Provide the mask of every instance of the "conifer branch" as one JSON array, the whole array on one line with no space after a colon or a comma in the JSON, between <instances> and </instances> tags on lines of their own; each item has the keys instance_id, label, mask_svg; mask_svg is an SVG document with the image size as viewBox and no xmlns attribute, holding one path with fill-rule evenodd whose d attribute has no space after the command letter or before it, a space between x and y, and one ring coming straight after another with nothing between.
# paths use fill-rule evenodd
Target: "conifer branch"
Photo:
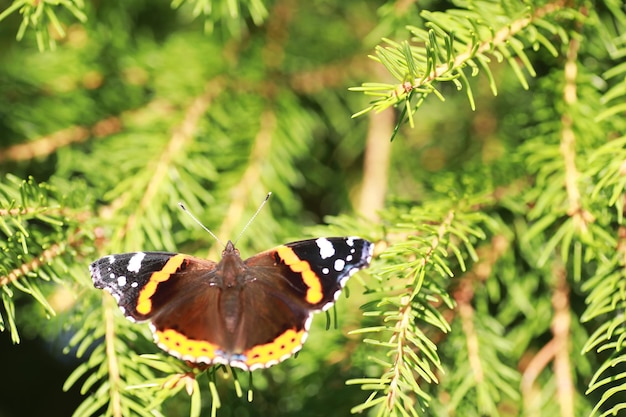
<instances>
[{"instance_id":1,"label":"conifer branch","mask_svg":"<svg viewBox=\"0 0 626 417\"><path fill-rule=\"evenodd\" d=\"M451 384L445 380L461 380L464 387L452 395L457 398L452 400L448 406L449 409L458 409L464 404L473 404L486 415L493 415L499 403L504 401L504 396L489 395L484 393L496 389L507 395L509 399L515 398L517 389L516 379L512 377L503 358L507 353L505 341L507 336L492 322L485 322L484 309L481 305L484 301L485 284L489 279L493 279L493 271L506 255L511 243L504 235L495 234L488 245L481 245L477 250L476 262L468 272L463 275L453 291L453 298L456 303L456 309L448 314L448 321L452 322L453 328L451 335L446 335L446 339L455 338L457 344L464 345L465 349L450 352L454 357L454 363L448 371L443 384ZM459 330L455 337L455 328ZM454 314L457 320L451 319ZM461 324L459 329L456 323Z\"/></svg>"},{"instance_id":2,"label":"conifer branch","mask_svg":"<svg viewBox=\"0 0 626 417\"><path fill-rule=\"evenodd\" d=\"M577 228L583 233L587 233L587 223L595 221L593 215L583 207L580 192L578 188L579 174L576 164L576 137L573 128L574 122L570 113L566 112L562 113L561 121L562 125L560 150L564 160L564 166L565 184L569 205L567 211L568 215L572 217ZM577 65L578 51L580 46L579 42L576 38L572 38L568 47L567 58L564 70L565 84L563 93L565 105L571 108L575 107L578 101L576 84L578 71Z\"/></svg>"},{"instance_id":3,"label":"conifer branch","mask_svg":"<svg viewBox=\"0 0 626 417\"><path fill-rule=\"evenodd\" d=\"M476 385L484 383L484 372L479 354L480 344L473 321L474 319L474 310L470 303L474 293L465 280L465 290L458 291L455 295L463 294L462 297L455 297L464 335L466 339L467 353L470 368Z\"/></svg>"},{"instance_id":4,"label":"conifer branch","mask_svg":"<svg viewBox=\"0 0 626 417\"><path fill-rule=\"evenodd\" d=\"M22 21L16 37L20 41L24 36L27 29L31 29L35 31L35 36L39 50L43 51L48 48L54 50L56 45L55 38L62 38L66 35L65 30L56 13L59 7L64 8L79 21L84 22L88 19L83 11L84 3L82 0L66 0L62 1L52 0L40 0L34 1L18 0L14 0L12 4L0 14L0 22L13 13L18 12L22 15Z\"/></svg>"},{"instance_id":5,"label":"conifer branch","mask_svg":"<svg viewBox=\"0 0 626 417\"><path fill-rule=\"evenodd\" d=\"M464 223L467 219L457 219L457 208L448 210L437 225L431 224L418 232L419 247L405 253L411 258L413 254L418 255L416 259L407 260L405 264L397 266L403 277L404 284L395 290L388 290L392 293L378 302L379 307L386 306L396 306L396 310L387 312L375 312L387 318L385 322L394 321L393 327L389 326L391 337L385 341L367 340L374 345L389 348L388 355L394 359L385 369L380 379L353 380L348 383L363 383L363 388L384 393L384 396L377 397L374 391L366 403L352 409L354 413L379 404L384 399L382 415L394 415L409 408L411 415L418 415L419 410L425 410L430 400L427 394L419 387L423 383L437 383L437 377L430 368L431 364L438 368L440 364L435 348L418 326L423 321L445 332L448 326L440 315L431 308L432 299L428 294L443 294L434 280L426 278L429 271L438 271L446 276L452 274L441 263L440 255L450 250L459 255L454 236L457 228L472 227ZM411 395L415 396L417 402L409 407L406 398ZM359 332L381 332L380 328L361 329ZM395 266L385 271L385 275L397 270ZM452 303L444 297L443 301L448 305ZM400 254L407 249L398 248ZM425 220L418 215L420 223ZM365 314L374 314L375 310Z\"/></svg>"},{"instance_id":6,"label":"conifer branch","mask_svg":"<svg viewBox=\"0 0 626 417\"><path fill-rule=\"evenodd\" d=\"M535 384L538 378L548 367L550 361L554 360L556 353L557 345L556 340L552 338L535 354L531 358L523 372L520 386L524 408L527 412L527 415L533 415L539 412L541 404L537 400L541 393L541 389Z\"/></svg>"},{"instance_id":7,"label":"conifer branch","mask_svg":"<svg viewBox=\"0 0 626 417\"><path fill-rule=\"evenodd\" d=\"M13 301L14 289L26 294L41 305L50 316L54 316L55 312L41 289L41 283L45 281L60 281L60 276L67 275L67 263L74 253L74 248L79 254L84 243L81 230L76 228L76 224L84 219L85 213L77 210L77 206L84 203L83 190L77 182L75 189L66 191L64 196L54 187L45 183L36 183L32 177L26 180L7 174L0 183L0 250L3 254L0 264L0 293L4 310L0 315L0 331L5 331L5 323L8 323L9 332L14 343L20 343L16 321L17 312ZM78 203L75 198L79 195L82 201Z\"/></svg>"},{"instance_id":8,"label":"conifer branch","mask_svg":"<svg viewBox=\"0 0 626 417\"><path fill-rule=\"evenodd\" d=\"M408 84L405 83L395 89L393 94L399 98L404 97L406 93L425 85L443 75L449 73L452 69L462 67L471 59L478 55L489 52L506 43L531 24L533 20L541 18L548 14L552 13L562 7L564 0L558 0L535 10L532 16L517 19L497 31L493 36L478 43L465 52L458 54L451 63L445 63L435 66L431 72L422 77L414 79Z\"/></svg>"},{"instance_id":9,"label":"conifer branch","mask_svg":"<svg viewBox=\"0 0 626 417\"><path fill-rule=\"evenodd\" d=\"M204 16L204 30L208 33L213 32L215 25L219 23L223 24L231 33L237 33L241 30L239 26L243 25L244 19L248 17L257 25L261 25L268 15L267 11L264 4L261 0L242 0L238 1L224 0L212 0L210 3L202 0L172 0L172 8L178 8L187 3L192 3L193 17ZM246 12L242 14L242 10Z\"/></svg>"},{"instance_id":10,"label":"conifer branch","mask_svg":"<svg viewBox=\"0 0 626 417\"><path fill-rule=\"evenodd\" d=\"M115 328L115 318L113 313L116 309L112 302L112 298L107 294L103 294L102 301L103 315L105 330L104 342L106 347L106 355L107 371L109 386L108 385L109 397L109 405L112 417L123 417L122 411L120 390L122 389L118 362L115 347L117 343L117 336Z\"/></svg>"},{"instance_id":11,"label":"conifer branch","mask_svg":"<svg viewBox=\"0 0 626 417\"><path fill-rule=\"evenodd\" d=\"M39 209L33 208L29 208L23 207L25 208L4 209L0 209L0 216L16 216L21 215L34 214L40 211Z\"/></svg>"},{"instance_id":12,"label":"conifer branch","mask_svg":"<svg viewBox=\"0 0 626 417\"><path fill-rule=\"evenodd\" d=\"M23 264L18 268L14 269L4 276L0 276L0 287L9 284L30 273L39 269L43 265L51 262L55 258L66 251L65 245L60 244L56 244L42 252L39 256Z\"/></svg>"},{"instance_id":13,"label":"conifer branch","mask_svg":"<svg viewBox=\"0 0 626 417\"><path fill-rule=\"evenodd\" d=\"M619 260L619 264L624 268L626 268L626 226L620 226L617 231L617 240L616 238L617 244L616 250ZM626 205L626 199L625 199L625 205ZM626 206L624 208L626 210Z\"/></svg>"},{"instance_id":14,"label":"conifer branch","mask_svg":"<svg viewBox=\"0 0 626 417\"><path fill-rule=\"evenodd\" d=\"M383 209L387 189L392 143L385 139L392 136L395 118L394 113L390 110L378 113L372 113L370 117L363 164L364 172L357 211L367 218L373 220L378 219L378 212Z\"/></svg>"},{"instance_id":15,"label":"conifer branch","mask_svg":"<svg viewBox=\"0 0 626 417\"><path fill-rule=\"evenodd\" d=\"M453 296L456 303L467 348L467 354L470 368L476 385L484 382L484 372L479 353L480 349L480 343L474 323L475 310L472 306L472 302L474 297L474 285L481 283L488 279L495 264L503 254L508 246L506 239L501 236L495 236L492 240L490 245L484 247L479 250L479 257L480 261L476 263L470 271L462 277L457 290L455 290Z\"/></svg>"},{"instance_id":16,"label":"conifer branch","mask_svg":"<svg viewBox=\"0 0 626 417\"><path fill-rule=\"evenodd\" d=\"M406 119L414 126L412 112L420 106L428 95L434 94L443 99L436 86L436 82L454 82L458 89L465 87L471 104L474 109L470 87L464 72L465 67L472 67L472 74L477 75L480 67L487 73L493 93L497 93L488 65L490 61L489 55L495 56L499 61L506 57L517 74L521 83L528 86L512 56L519 54L529 73L534 74L531 64L521 49L515 47L516 37L524 35L524 31L534 23L559 10L565 6L565 0L556 0L534 10L530 16L522 17L509 17L502 11L502 18L511 18L508 23L499 28L494 28L486 23L493 21L493 16L481 16L481 7L478 3L465 12L467 19L460 19L453 14L423 12L423 16L431 30L412 28L413 35L421 41L419 46L409 46L408 42L398 43L388 40L389 47L377 47L376 61L381 62L400 84L395 85L376 83L365 83L360 87L351 88L352 91L358 91L377 97L371 105L353 116L358 116L372 110L381 111L388 107L404 103L405 107L399 125ZM488 32L492 36L481 36L481 32ZM544 42L546 47L552 49L551 44ZM507 48L512 48L514 52L509 52Z\"/></svg>"},{"instance_id":17,"label":"conifer branch","mask_svg":"<svg viewBox=\"0 0 626 417\"><path fill-rule=\"evenodd\" d=\"M395 358L391 368L391 378L389 382L389 386L386 401L386 406L389 411L393 411L396 407L397 402L402 400L402 387L403 371L407 365L404 359L404 354L407 348L410 349L406 345L410 323L410 319L412 311L409 296L403 296L400 301L399 316L399 320L396 322L394 334L388 343L395 344Z\"/></svg>"},{"instance_id":18,"label":"conifer branch","mask_svg":"<svg viewBox=\"0 0 626 417\"><path fill-rule=\"evenodd\" d=\"M554 367L556 384L557 396L560 408L561 417L567 417L575 415L574 410L574 384L572 380L572 368L570 360L570 351L571 325L569 295L569 290L567 282L566 272L563 267L560 265L555 267L554 274L556 281L552 296L552 305L554 310L554 314L551 325L554 341Z\"/></svg>"},{"instance_id":19,"label":"conifer branch","mask_svg":"<svg viewBox=\"0 0 626 417\"><path fill-rule=\"evenodd\" d=\"M89 128L81 126L73 126L42 137L35 140L10 146L0 150L0 163L8 161L27 161L35 158L48 156L56 152L60 148L74 144L84 142L93 137L104 137L115 133L121 130L121 123L119 118L115 117L109 117L97 123L93 126Z\"/></svg>"},{"instance_id":20,"label":"conifer branch","mask_svg":"<svg viewBox=\"0 0 626 417\"><path fill-rule=\"evenodd\" d=\"M222 82L221 78L217 78L208 83L203 93L194 100L187 109L185 116L180 126L174 130L167 147L165 147L158 161L156 161L153 169L153 173L148 183L136 210L130 215L124 227L120 228L116 238L117 240L121 241L129 230L133 230L136 226L137 218L141 218L151 203L168 174L168 170L173 163L173 160L181 154L186 147L190 145L194 138L194 134L201 119L214 98L218 95L222 87ZM113 206L119 206L114 203Z\"/></svg>"}]
</instances>

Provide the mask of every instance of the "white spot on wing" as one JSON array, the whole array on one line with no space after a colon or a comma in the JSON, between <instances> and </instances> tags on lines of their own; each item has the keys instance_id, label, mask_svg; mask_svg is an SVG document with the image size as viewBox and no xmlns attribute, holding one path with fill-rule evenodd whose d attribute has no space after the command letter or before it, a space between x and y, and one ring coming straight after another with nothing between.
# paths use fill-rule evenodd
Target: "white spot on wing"
<instances>
[{"instance_id":1,"label":"white spot on wing","mask_svg":"<svg viewBox=\"0 0 626 417\"><path fill-rule=\"evenodd\" d=\"M323 238L319 238L315 241L318 246L320 250L320 255L322 259L326 259L331 257L335 255L335 250L332 243L327 239L322 237Z\"/></svg>"},{"instance_id":2,"label":"white spot on wing","mask_svg":"<svg viewBox=\"0 0 626 417\"><path fill-rule=\"evenodd\" d=\"M120 276L117 278L117 282L118 286L122 287L126 286L127 282L127 280L125 276Z\"/></svg>"},{"instance_id":3,"label":"white spot on wing","mask_svg":"<svg viewBox=\"0 0 626 417\"><path fill-rule=\"evenodd\" d=\"M134 254L129 261L127 268L128 271L136 273L138 272L141 266L142 261L145 257L145 253L141 252L137 252L139 253Z\"/></svg>"},{"instance_id":4,"label":"white spot on wing","mask_svg":"<svg viewBox=\"0 0 626 417\"><path fill-rule=\"evenodd\" d=\"M322 269L322 273L326 275L327 274L331 271L328 270L330 269L325 267Z\"/></svg>"},{"instance_id":5,"label":"white spot on wing","mask_svg":"<svg viewBox=\"0 0 626 417\"><path fill-rule=\"evenodd\" d=\"M337 259L334 263L334 269L339 272L344 270L345 265L345 261L341 259Z\"/></svg>"}]
</instances>

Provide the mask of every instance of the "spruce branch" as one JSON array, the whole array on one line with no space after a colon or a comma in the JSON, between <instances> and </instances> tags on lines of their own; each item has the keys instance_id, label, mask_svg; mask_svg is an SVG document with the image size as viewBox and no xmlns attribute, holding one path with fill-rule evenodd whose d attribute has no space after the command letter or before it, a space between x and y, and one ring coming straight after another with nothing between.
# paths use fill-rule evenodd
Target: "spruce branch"
<instances>
[{"instance_id":1,"label":"spruce branch","mask_svg":"<svg viewBox=\"0 0 626 417\"><path fill-rule=\"evenodd\" d=\"M79 202L78 197L82 191L78 184L74 192L64 196L54 187L48 184L35 182L33 178L23 180L12 175L8 175L0 181L0 235L4 236L0 241L0 250L4 253L0 265L0 288L4 310L4 314L0 313L0 331L4 331L7 323L13 343L19 343L14 302L14 290L27 294L43 307L50 316L56 314L44 294L42 283L49 281L60 281L59 277L67 274L67 263L83 245L83 234L77 222L85 216L79 210L84 202Z\"/></svg>"},{"instance_id":2,"label":"spruce branch","mask_svg":"<svg viewBox=\"0 0 626 417\"><path fill-rule=\"evenodd\" d=\"M507 403L518 400L517 387L518 375L506 360L511 355L512 344L507 338L502 325L494 320L486 318L485 305L490 296L485 294L485 286L493 276L493 270L502 259L510 246L509 238L500 233L493 236L489 244L480 246L477 250L477 262L473 264L471 269L462 275L452 294L457 307L454 311L447 314L448 320L453 322L451 334L446 336L449 343L455 345L460 342L454 340L462 338L465 349L449 351L444 345L444 362L452 360L443 382L443 389L451 395L450 401L446 406L448 410L466 409L477 410L484 415L498 415L498 408Z\"/></svg>"},{"instance_id":3,"label":"spruce branch","mask_svg":"<svg viewBox=\"0 0 626 417\"><path fill-rule=\"evenodd\" d=\"M111 297L105 296L103 299L103 308L105 331L104 338L106 357L109 393L109 401L108 405L110 413L113 417L123 417L122 412L120 389L121 389L119 365L117 359L117 355L115 347L118 342L115 329L115 321L113 313L115 307Z\"/></svg>"},{"instance_id":4,"label":"spruce branch","mask_svg":"<svg viewBox=\"0 0 626 417\"><path fill-rule=\"evenodd\" d=\"M204 16L204 26L205 32L209 33L213 32L216 24L221 22L233 33L237 33L241 31L240 27L244 25L245 18L250 17L255 25L261 25L268 16L268 12L262 0L239 0L235 1L229 0L172 0L172 8L179 8L189 2L192 9L191 13L195 19L200 16Z\"/></svg>"},{"instance_id":5,"label":"spruce branch","mask_svg":"<svg viewBox=\"0 0 626 417\"><path fill-rule=\"evenodd\" d=\"M477 259L470 237L484 238L484 232L480 229L481 217L464 212L461 205L442 213L442 207L423 208L408 214L392 229L409 237L407 241L397 243L388 248L382 256L395 260L389 265L381 268L378 275L391 283L369 289L377 297L366 305L366 317L383 317L385 325L362 328L357 333L369 333L376 338L364 340L375 347L387 350L388 359L371 358L382 367L380 378L365 378L349 380L348 384L360 384L364 390L373 391L363 404L353 408L352 412L360 412L368 408L377 407L380 415L400 415L406 412L416 416L426 412L432 399L424 385L437 383L439 379L434 368L441 371L441 362L436 347L421 327L432 327L445 334L450 331L450 326L436 306L441 303L450 308L453 303L444 288L445 284L434 277L449 278L454 275L447 260L449 256L456 260L460 269L465 270L465 258ZM440 221L436 220L435 213L442 214ZM383 337L387 331L391 334L388 338Z\"/></svg>"},{"instance_id":6,"label":"spruce branch","mask_svg":"<svg viewBox=\"0 0 626 417\"><path fill-rule=\"evenodd\" d=\"M588 211L584 209L579 188L579 174L576 164L576 135L574 131L574 124L572 115L568 112L564 112L561 118L562 127L560 149L564 162L565 185L568 201L567 214L572 217L574 223L574 227L583 234L587 232L587 223L594 222L594 216ZM563 91L563 98L565 106L572 108L578 106L577 88L578 62L578 52L580 44L576 37L571 37L567 53L567 59L564 68L564 79L565 83Z\"/></svg>"},{"instance_id":7,"label":"spruce branch","mask_svg":"<svg viewBox=\"0 0 626 417\"><path fill-rule=\"evenodd\" d=\"M4 276L0 276L0 286L4 286L13 283L19 279L26 276L39 269L44 265L49 263L54 259L65 251L64 245L56 244L45 250L37 257L32 259L28 262L22 264L17 268L14 269ZM53 311L49 310L52 314Z\"/></svg>"},{"instance_id":8,"label":"spruce branch","mask_svg":"<svg viewBox=\"0 0 626 417\"><path fill-rule=\"evenodd\" d=\"M516 8L507 9L487 2L476 2L469 5L467 10L460 9L434 13L422 11L428 30L412 26L411 31L417 43L412 47L407 41L399 43L386 39L387 47L377 46L374 59L382 64L401 84L364 83L361 87L354 87L350 90L378 97L371 105L353 116L358 116L370 111L381 111L391 106L404 105L400 124L406 119L414 127L413 112L422 105L427 96L434 94L443 100L443 96L438 90L438 83L453 82L459 90L464 87L473 110L473 98L466 72L470 67L472 76L476 76L481 69L488 75L493 95L497 94L496 85L490 67L493 57L499 62L506 59L516 73L521 84L528 89L528 84L515 59L519 58L531 76L535 74L532 64L525 54L522 39L529 36L534 45L552 45L546 37L539 34L538 29L551 28L546 24L542 24L544 18L561 10L564 6L563 0L558 0L546 4L530 12L521 4ZM499 21L499 26L492 27L493 20ZM556 52L555 47L548 47L549 52ZM532 29L529 34L526 30L532 25Z\"/></svg>"},{"instance_id":9,"label":"spruce branch","mask_svg":"<svg viewBox=\"0 0 626 417\"><path fill-rule=\"evenodd\" d=\"M40 51L56 49L56 41L66 37L65 27L69 25L63 18L59 16L61 9L67 10L75 19L84 24L89 18L85 11L85 2L81 0L41 0L37 1L23 0L14 0L12 4L0 13L0 22L12 14L19 13L22 17L22 21L16 36L18 41L22 40L29 29L34 31L36 42ZM205 22L204 27L206 32L212 32L216 24L223 23L228 30L233 33L239 33L245 25L245 18L250 17L256 26L261 25L268 15L267 10L262 0L172 0L172 8L180 8L186 3L193 3L191 13L194 18L204 16Z\"/></svg>"},{"instance_id":10,"label":"spruce branch","mask_svg":"<svg viewBox=\"0 0 626 417\"><path fill-rule=\"evenodd\" d=\"M540 412L542 404L537 400L540 396L542 391L540 386L538 385L537 380L542 373L548 368L549 364L555 357L557 346L554 338L549 341L531 358L522 375L521 385L520 386L524 409L526 410L528 415L535 413Z\"/></svg>"},{"instance_id":11,"label":"spruce branch","mask_svg":"<svg viewBox=\"0 0 626 417\"><path fill-rule=\"evenodd\" d=\"M152 390L135 388L149 386L151 381L157 380L156 373L162 369L173 371L174 366L164 367L168 363L165 359L160 369L151 366L134 352L138 344L148 347L152 342L147 340L145 331L137 332L139 328L122 317L113 298L107 292L94 297L86 297L81 301L87 305L92 304L94 299L99 299L101 309L92 309L83 317L82 326L75 334L66 348L66 353L73 349L79 359L86 354L90 355L86 359L67 379L63 387L65 391L76 385L80 385L80 392L88 395L74 413L73 417L90 417L96 415L115 417L131 415L146 416L163 416L160 411L161 403L156 402ZM164 390L164 400L177 391Z\"/></svg>"},{"instance_id":12,"label":"spruce branch","mask_svg":"<svg viewBox=\"0 0 626 417\"><path fill-rule=\"evenodd\" d=\"M136 229L138 219L143 218L159 191L164 186L164 182L169 182L170 168L176 158L180 157L184 151L192 142L200 121L213 100L221 91L222 80L218 78L208 83L203 93L194 100L188 107L182 123L173 133L167 145L157 160L153 161L152 173L151 177L146 178L146 188L136 209L129 217L124 227L119 229L115 240L122 241L125 234Z\"/></svg>"},{"instance_id":13,"label":"spruce branch","mask_svg":"<svg viewBox=\"0 0 626 417\"><path fill-rule=\"evenodd\" d=\"M36 140L24 143L17 144L0 150L0 163L10 161L27 161L35 158L48 156L56 152L60 149L70 145L84 142L93 137L102 137L110 135L120 131L121 125L119 118L115 117L110 117L100 121L91 127L75 126L41 137Z\"/></svg>"},{"instance_id":14,"label":"spruce branch","mask_svg":"<svg viewBox=\"0 0 626 417\"><path fill-rule=\"evenodd\" d=\"M594 407L590 415L603 417L613 415L618 415L620 410L624 409L623 403L618 398L626 392L623 382L626 378L624 373L615 374L614 369L626 361L626 355L624 351L625 327L624 312L626 308L626 297L624 293L624 282L626 282L626 230L625 226L620 226L617 231L615 256L600 266L593 277L583 284L583 289L588 293L586 310L581 318L582 322L589 322L594 319L603 319L602 322L590 336L583 349L584 354L593 351L610 353L609 357L596 371L588 386L587 394L598 391L602 392L602 397ZM626 201L623 194L621 200ZM612 407L606 405L613 402ZM606 410L600 411L606 406Z\"/></svg>"},{"instance_id":15,"label":"spruce branch","mask_svg":"<svg viewBox=\"0 0 626 417\"><path fill-rule=\"evenodd\" d=\"M57 15L59 6L65 9L78 20L83 23L88 19L84 11L85 5L83 0L40 0L36 1L24 0L14 0L12 4L0 14L0 22L13 13L19 12L22 16L22 21L16 37L18 41L22 39L28 29L34 30L37 44L40 51L43 51L48 48L54 50L56 46L55 38L62 38L66 36L64 27Z\"/></svg>"},{"instance_id":16,"label":"spruce branch","mask_svg":"<svg viewBox=\"0 0 626 417\"><path fill-rule=\"evenodd\" d=\"M461 321L463 331L466 337L467 353L469 361L469 366L472 370L472 374L475 379L477 385L482 384L484 379L484 372L479 355L480 345L474 324L474 310L470 303L472 296L470 290L469 293L462 297L456 296L458 313ZM468 292L467 290L460 290L459 293Z\"/></svg>"},{"instance_id":17,"label":"spruce branch","mask_svg":"<svg viewBox=\"0 0 626 417\"><path fill-rule=\"evenodd\" d=\"M391 162L391 142L382 139L391 136L393 131L395 118L393 112L389 110L378 113L373 113L369 116L370 120L366 143L364 159L364 173L357 211L369 219L374 220L378 219L378 212L383 209L389 175L389 166Z\"/></svg>"},{"instance_id":18,"label":"spruce branch","mask_svg":"<svg viewBox=\"0 0 626 417\"><path fill-rule=\"evenodd\" d=\"M554 348L554 367L557 392L557 400L559 404L560 412L560 416L565 417L575 415L574 410L574 401L575 397L574 382L572 379L572 365L570 357L571 335L572 331L571 326L569 294L566 272L563 267L557 263L554 269L554 276L556 280L554 287L552 298L552 303L554 311L551 327L555 343Z\"/></svg>"}]
</instances>

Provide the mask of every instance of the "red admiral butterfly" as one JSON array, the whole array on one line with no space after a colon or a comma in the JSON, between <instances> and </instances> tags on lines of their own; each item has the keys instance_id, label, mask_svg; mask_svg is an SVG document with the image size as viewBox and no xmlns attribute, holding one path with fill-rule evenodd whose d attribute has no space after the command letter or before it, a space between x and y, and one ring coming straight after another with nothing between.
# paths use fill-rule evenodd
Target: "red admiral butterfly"
<instances>
[{"instance_id":1,"label":"red admiral butterfly","mask_svg":"<svg viewBox=\"0 0 626 417\"><path fill-rule=\"evenodd\" d=\"M269 367L288 358L301 349L307 335L314 312L326 310L335 302L349 277L358 270L369 267L374 245L366 240L354 237L334 237L299 241L285 244L243 260L232 242L228 242L218 263L183 254L163 252L140 252L110 255L102 258L89 265L95 287L110 292L127 318L133 321L149 321L157 345L172 355L189 362L208 364L225 364L247 370Z\"/></svg>"}]
</instances>

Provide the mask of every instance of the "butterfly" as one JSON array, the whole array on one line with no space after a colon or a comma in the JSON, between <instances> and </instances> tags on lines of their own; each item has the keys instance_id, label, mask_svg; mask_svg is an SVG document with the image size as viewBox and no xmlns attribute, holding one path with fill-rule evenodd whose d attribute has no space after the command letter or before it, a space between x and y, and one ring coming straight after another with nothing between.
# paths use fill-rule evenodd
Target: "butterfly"
<instances>
[{"instance_id":1,"label":"butterfly","mask_svg":"<svg viewBox=\"0 0 626 417\"><path fill-rule=\"evenodd\" d=\"M372 259L373 243L356 237L322 237L288 243L260 253L243 260L232 242L228 241L218 262L183 254L167 252L135 252L111 255L98 259L89 266L94 286L112 294L125 316L133 321L148 321L155 340L159 347L177 358L196 364L224 364L250 371L271 366L285 360L300 350L306 339L314 313L330 308L338 297L349 277L359 270L368 267Z\"/></svg>"}]
</instances>

